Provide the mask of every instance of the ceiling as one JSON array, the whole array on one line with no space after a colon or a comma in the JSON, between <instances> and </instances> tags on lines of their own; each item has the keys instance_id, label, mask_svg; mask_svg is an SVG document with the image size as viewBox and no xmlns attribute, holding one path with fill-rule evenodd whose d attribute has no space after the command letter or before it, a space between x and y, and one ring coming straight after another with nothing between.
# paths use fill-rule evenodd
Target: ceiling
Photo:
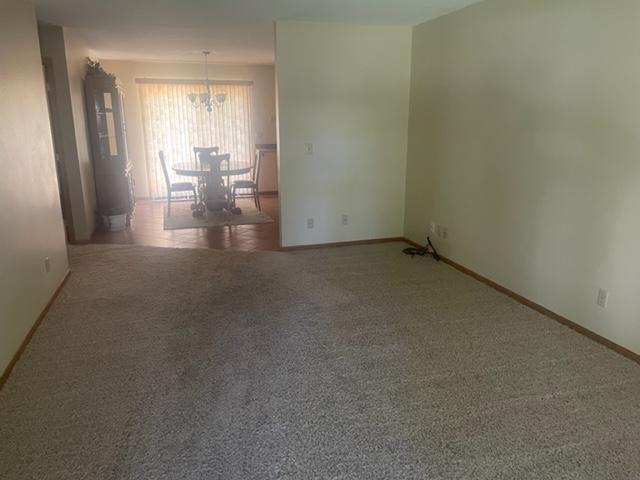
<instances>
[{"instance_id":1,"label":"ceiling","mask_svg":"<svg viewBox=\"0 0 640 480\"><path fill-rule=\"evenodd\" d=\"M163 61L201 61L201 50L212 50L211 61L225 63L274 63L274 21L279 20L302 20L366 24L415 25L475 3L480 0L106 0L30 0L36 5L39 21L74 28L85 39L98 58Z\"/></svg>"}]
</instances>

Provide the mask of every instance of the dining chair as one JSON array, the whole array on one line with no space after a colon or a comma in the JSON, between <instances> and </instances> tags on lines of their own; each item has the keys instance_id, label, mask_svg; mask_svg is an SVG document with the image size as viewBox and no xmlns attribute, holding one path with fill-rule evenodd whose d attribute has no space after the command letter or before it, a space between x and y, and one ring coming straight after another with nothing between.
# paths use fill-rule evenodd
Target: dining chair
<instances>
[{"instance_id":1,"label":"dining chair","mask_svg":"<svg viewBox=\"0 0 640 480\"><path fill-rule=\"evenodd\" d=\"M260 150L256 150L253 167L251 171L251 180L238 180L233 182L231 188L231 192L234 204L237 195L236 190L239 189L251 190L251 195L258 210L261 211L259 186L260 168L262 155Z\"/></svg>"},{"instance_id":2,"label":"dining chair","mask_svg":"<svg viewBox=\"0 0 640 480\"><path fill-rule=\"evenodd\" d=\"M207 157L213 155L217 155L219 152L219 147L216 146L212 147L193 147L194 154L196 159L196 164L202 169L202 165L200 162L200 153Z\"/></svg>"},{"instance_id":3,"label":"dining chair","mask_svg":"<svg viewBox=\"0 0 640 480\"><path fill-rule=\"evenodd\" d=\"M172 183L170 179L163 150L158 152L166 184L168 205L167 210L167 216L170 216L171 212L172 193L189 192L193 192L194 198L194 204L197 203L197 193L196 186L190 182L182 182Z\"/></svg>"}]
</instances>

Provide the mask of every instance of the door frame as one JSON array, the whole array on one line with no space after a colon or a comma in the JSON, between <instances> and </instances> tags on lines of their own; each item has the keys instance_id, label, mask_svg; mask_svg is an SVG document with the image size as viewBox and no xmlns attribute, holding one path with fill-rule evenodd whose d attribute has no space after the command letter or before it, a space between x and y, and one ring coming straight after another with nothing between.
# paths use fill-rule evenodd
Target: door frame
<instances>
[{"instance_id":1,"label":"door frame","mask_svg":"<svg viewBox=\"0 0 640 480\"><path fill-rule=\"evenodd\" d=\"M62 214L67 242L71 244L74 240L74 229L72 211L72 207L69 193L68 180L63 144L63 140L57 106L57 94L55 76L53 62L50 57L42 57L42 63L48 112L53 144L57 180Z\"/></svg>"}]
</instances>

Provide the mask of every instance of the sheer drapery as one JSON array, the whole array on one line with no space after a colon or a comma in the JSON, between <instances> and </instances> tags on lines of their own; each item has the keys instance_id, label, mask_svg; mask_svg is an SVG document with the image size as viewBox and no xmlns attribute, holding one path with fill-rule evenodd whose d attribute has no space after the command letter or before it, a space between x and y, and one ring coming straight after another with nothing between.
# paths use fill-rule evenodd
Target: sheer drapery
<instances>
[{"instance_id":1,"label":"sheer drapery","mask_svg":"<svg viewBox=\"0 0 640 480\"><path fill-rule=\"evenodd\" d=\"M188 93L199 93L205 91L202 82L147 80L137 80L144 127L145 150L149 192L152 198L166 198L166 186L158 155L159 150L164 151L172 182L195 180L175 175L170 166L177 163L184 163L196 166L193 147L207 147L218 146L221 153L230 153L230 168L239 168L251 165L255 149L252 130L252 82L212 82L211 87L211 94L225 92L227 97L223 105L208 113L205 107L194 108L188 98ZM249 174L233 179L250 179Z\"/></svg>"}]
</instances>

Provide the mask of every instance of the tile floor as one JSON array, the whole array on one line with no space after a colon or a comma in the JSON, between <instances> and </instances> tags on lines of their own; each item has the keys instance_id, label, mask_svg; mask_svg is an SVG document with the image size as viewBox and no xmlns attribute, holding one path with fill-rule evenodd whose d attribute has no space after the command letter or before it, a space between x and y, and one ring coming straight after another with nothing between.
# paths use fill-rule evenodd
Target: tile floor
<instances>
[{"instance_id":1,"label":"tile floor","mask_svg":"<svg viewBox=\"0 0 640 480\"><path fill-rule=\"evenodd\" d=\"M250 251L255 250L279 250L279 203L277 195L261 195L262 210L276 221L266 224L202 228L165 231L163 227L163 209L167 203L158 201L138 201L136 205L135 217L130 228L122 232L108 232L98 231L94 235L90 243L105 244L133 244L153 246L183 248L196 248L229 249ZM252 199L240 199L239 206L253 205Z\"/></svg>"}]
</instances>

